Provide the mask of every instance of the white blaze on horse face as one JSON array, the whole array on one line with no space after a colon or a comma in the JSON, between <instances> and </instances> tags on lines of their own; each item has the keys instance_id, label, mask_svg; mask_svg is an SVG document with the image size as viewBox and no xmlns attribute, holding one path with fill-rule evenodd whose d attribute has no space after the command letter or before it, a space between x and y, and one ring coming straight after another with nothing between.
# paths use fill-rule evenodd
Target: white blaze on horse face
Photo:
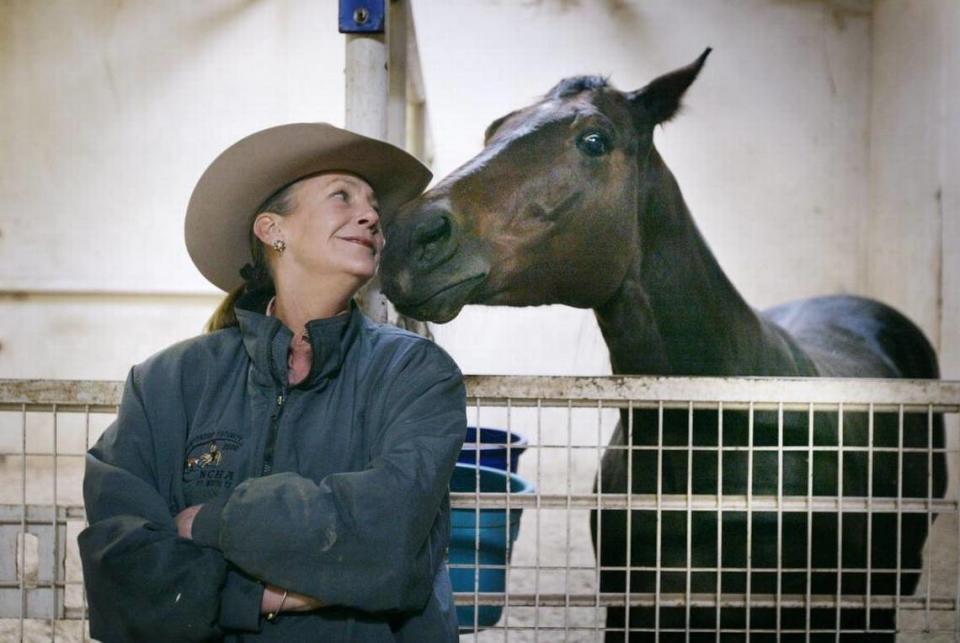
<instances>
[{"instance_id":1,"label":"white blaze on horse face","mask_svg":"<svg viewBox=\"0 0 960 643\"><path fill-rule=\"evenodd\" d=\"M556 99L553 100L545 101L541 103L536 107L535 112L546 114L548 114L551 116L555 116L557 112L557 105L559 101Z\"/></svg>"},{"instance_id":2,"label":"white blaze on horse face","mask_svg":"<svg viewBox=\"0 0 960 643\"><path fill-rule=\"evenodd\" d=\"M413 284L411 273L409 268L403 268L395 277L395 281L398 288L401 293L407 293L411 291Z\"/></svg>"}]
</instances>

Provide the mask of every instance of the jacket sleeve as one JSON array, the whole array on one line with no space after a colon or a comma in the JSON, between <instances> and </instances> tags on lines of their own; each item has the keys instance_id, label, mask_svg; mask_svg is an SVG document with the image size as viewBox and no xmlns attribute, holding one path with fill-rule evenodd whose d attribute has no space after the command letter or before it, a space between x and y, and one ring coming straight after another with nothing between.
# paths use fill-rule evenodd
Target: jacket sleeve
<instances>
[{"instance_id":1,"label":"jacket sleeve","mask_svg":"<svg viewBox=\"0 0 960 643\"><path fill-rule=\"evenodd\" d=\"M221 620L226 619L228 626L259 628L259 593L253 598L259 583L231 570L220 552L178 537L172 509L158 490L162 484L155 455L157 447L140 395L135 368L126 381L118 417L87 455L84 482L84 499L89 525L78 538L90 614L91 636L106 641L180 640L196 641L222 637Z\"/></svg>"},{"instance_id":2,"label":"jacket sleeve","mask_svg":"<svg viewBox=\"0 0 960 643\"><path fill-rule=\"evenodd\" d=\"M230 494L204 506L193 525L195 540L220 547L227 559L254 576L335 605L370 611L421 610L429 599L445 548L432 540L446 537L449 480L465 435L465 395L462 377L452 360L432 343L416 342L416 354L398 369L380 395L385 396L384 421L369 464L365 470L328 475L319 484L293 473L283 473L245 481Z\"/></svg>"}]
</instances>

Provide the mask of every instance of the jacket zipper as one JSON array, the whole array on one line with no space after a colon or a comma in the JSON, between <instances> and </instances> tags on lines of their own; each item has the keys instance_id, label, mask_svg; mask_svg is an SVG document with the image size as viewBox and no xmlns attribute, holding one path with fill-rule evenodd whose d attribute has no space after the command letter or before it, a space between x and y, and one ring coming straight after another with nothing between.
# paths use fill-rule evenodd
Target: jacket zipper
<instances>
[{"instance_id":1,"label":"jacket zipper","mask_svg":"<svg viewBox=\"0 0 960 643\"><path fill-rule=\"evenodd\" d=\"M268 475L272 472L275 447L279 429L280 419L286 399L286 391L282 390L276 397L276 407L272 415L267 437L261 471L262 476Z\"/></svg>"}]
</instances>

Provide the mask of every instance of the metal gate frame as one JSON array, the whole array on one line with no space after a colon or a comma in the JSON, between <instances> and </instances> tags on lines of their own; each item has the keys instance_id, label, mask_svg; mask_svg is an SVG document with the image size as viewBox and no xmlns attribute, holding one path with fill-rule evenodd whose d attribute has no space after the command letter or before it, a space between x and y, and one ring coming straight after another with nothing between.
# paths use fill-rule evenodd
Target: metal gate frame
<instances>
[{"instance_id":1,"label":"metal gate frame","mask_svg":"<svg viewBox=\"0 0 960 643\"><path fill-rule=\"evenodd\" d=\"M950 414L953 423L947 425L947 443L944 449L923 449L930 457L939 450L949 454L948 475L956 476L958 439L956 414L960 411L960 381L806 378L602 377L468 376L468 407L504 407L508 411L519 408L659 409L661 434L658 449L662 454L662 413L664 409L739 411L755 412L776 411L780 420L780 458L782 471L783 412L794 411L808 412L812 424L813 412L845 413L864 412L873 413L890 412L899 414L900 441L899 453L912 450L903 446L903 418L905 413ZM532 497L526 495L453 493L453 507L515 508L614 509L640 510L688 512L699 511L778 512L794 511L851 513L895 512L899 518L904 513L926 514L928 529L935 515L957 515L956 480L951 478L946 498L906 499L898 498L848 497L828 497L771 495L696 495L689 491L685 494L539 493ZM710 594L692 594L689 589L690 562L687 558L687 593L673 594L647 593L627 593L559 594L470 594L458 597L458 605L466 597L475 605L558 607L655 607L687 607L704 607L717 609L732 607L807 608L835 608L839 612L840 608L885 608L923 610L924 619L917 632L948 631L960 638L960 560L955 571L956 589L950 596L930 596L929 560L925 560L927 583L922 596L851 596L838 590L836 595L811 594L792 596L751 594L748 579L746 593L722 593ZM930 625L930 613L952 611L953 623L947 631ZM867 447L845 447L841 438L837 448L842 473L842 453L855 451L880 452L871 439ZM960 519L952 548L960 547ZM749 614L746 627L738 630L750 636ZM600 637L602 625L595 624L595 636ZM655 570L659 577L661 569L659 558ZM564 624L565 639L572 631ZM745 574L750 577L749 557ZM901 473L904 459L898 456Z\"/></svg>"},{"instance_id":2,"label":"metal gate frame","mask_svg":"<svg viewBox=\"0 0 960 643\"><path fill-rule=\"evenodd\" d=\"M949 414L955 419L960 410L960 381L737 378L467 376L468 408L541 409L680 409L711 409L761 411L792 411L879 412ZM91 414L115 414L122 388L122 382L25 380L0 380L0 412L20 415L22 429L18 446L0 453L7 463L21 462L21 503L0 505L0 529L17 536L0 538L0 545L9 550L14 541L18 560L0 562L0 592L18 594L19 614L2 614L1 619L19 618L18 632L23 636L28 595L42 599L50 629L60 621L86 619L85 608L64 606L66 587L79 581L65 579L64 568L68 543L67 525L84 521L83 506L57 504L57 467L52 468L53 505L26 505L27 457L72 458L82 455L58 453L58 418L63 414L85 414L86 445L96 436L89 435ZM455 493L450 496L454 508L553 509L645 509L657 511L767 511L908 512L958 516L954 479L947 498L893 498L746 496L678 494L632 494L538 493L527 495L496 493ZM773 607L892 607L924 611L928 632L930 612L950 611L954 617L950 632L960 636L960 581L953 596L930 596L929 577L923 596L815 596L790 596L738 594L673 594L539 593L458 593L457 605L504 605L508 623L478 636L483 640L529 629L537 641L541 634L555 636L557 628L539 627L510 629L509 607L600 609L613 606L735 607L769 605ZM53 442L51 450L27 451L27 415L52 413ZM31 576L24 567L24 532L42 537L34 546L39 563L50 565ZM955 421L944 452L958 453ZM565 626L564 638L592 635ZM953 546L960 546L960 519ZM591 634L598 638L603 628L597 623ZM960 565L954 573L960 580Z\"/></svg>"}]
</instances>

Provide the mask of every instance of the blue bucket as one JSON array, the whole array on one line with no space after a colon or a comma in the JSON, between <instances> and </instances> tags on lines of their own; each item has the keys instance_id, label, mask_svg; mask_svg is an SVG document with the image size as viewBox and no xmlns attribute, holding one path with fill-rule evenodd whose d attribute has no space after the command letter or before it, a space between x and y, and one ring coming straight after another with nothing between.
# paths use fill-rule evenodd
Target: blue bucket
<instances>
[{"instance_id":1,"label":"blue bucket","mask_svg":"<svg viewBox=\"0 0 960 643\"><path fill-rule=\"evenodd\" d=\"M464 443L457 462L473 465L478 465L516 473L518 460L520 456L526 449L528 445L527 441L522 435L499 428L483 427L479 429L479 442L477 438L477 427L468 426Z\"/></svg>"},{"instance_id":2,"label":"blue bucket","mask_svg":"<svg viewBox=\"0 0 960 643\"><path fill-rule=\"evenodd\" d=\"M509 561L507 555L518 535L522 509L477 509L456 508L451 511L451 538L448 557L450 568L449 572L454 592L488 592L503 593L505 589L506 567ZM513 493L533 493L535 486L514 474L485 466L477 467L458 463L451 479L450 492L473 492L493 493L509 491ZM463 605L456 608L460 629L473 629L475 622L478 627L495 626L501 615L502 607L486 605L477 607Z\"/></svg>"}]
</instances>

